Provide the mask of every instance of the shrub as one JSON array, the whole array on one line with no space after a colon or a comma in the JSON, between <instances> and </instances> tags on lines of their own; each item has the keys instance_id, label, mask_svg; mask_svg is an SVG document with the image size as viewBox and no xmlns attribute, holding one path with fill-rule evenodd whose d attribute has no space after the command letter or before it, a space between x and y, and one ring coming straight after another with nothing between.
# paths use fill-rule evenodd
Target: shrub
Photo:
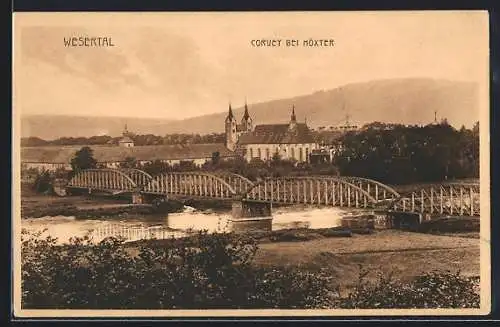
<instances>
[{"instance_id":1,"label":"shrub","mask_svg":"<svg viewBox=\"0 0 500 327\"><path fill-rule=\"evenodd\" d=\"M426 273L412 281L407 283L403 283L393 279L392 275L379 274L377 281L371 284L365 280L366 272L361 273L358 283L352 292L338 304L342 308L452 308L478 308L480 303L477 280L467 277L461 276L459 271L454 273L447 271L445 272L432 272Z\"/></svg>"},{"instance_id":2,"label":"shrub","mask_svg":"<svg viewBox=\"0 0 500 327\"><path fill-rule=\"evenodd\" d=\"M40 233L33 235L23 231L22 272L23 308L104 308L110 309L141 308L181 308L185 309L204 308L230 308L293 307L312 306L323 290L324 280L297 270L255 269L250 265L258 246L253 239L229 233L208 234L201 232L192 237L170 240L168 246L151 246L151 243L144 242L137 246L138 254L132 256L130 249L123 244L123 240L108 238L96 244L88 237L72 239L69 245L61 246L56 245L56 239L49 237L42 239Z\"/></svg>"},{"instance_id":3,"label":"shrub","mask_svg":"<svg viewBox=\"0 0 500 327\"><path fill-rule=\"evenodd\" d=\"M251 263L257 250L257 242L252 238L230 233L209 234L205 232L193 233L193 236L161 242L141 242L129 247L121 239L109 238L95 244L89 237L71 239L68 245L56 245L56 239L49 237L41 238L42 233L31 234L22 230L22 308L83 309L160 309L255 308L413 308L478 307L479 301L475 281L450 272L426 274L409 283L401 283L382 275L375 284L366 283L364 275L360 275L360 281L347 297L341 298L335 281L326 270L311 271L302 267L257 267Z\"/></svg>"},{"instance_id":4,"label":"shrub","mask_svg":"<svg viewBox=\"0 0 500 327\"><path fill-rule=\"evenodd\" d=\"M321 270L312 272L298 267L281 267L270 269L257 269L254 273L252 280L255 282L253 294L249 297L252 308L273 308L306 309L331 308L333 303L333 299L339 297L336 288L332 288L332 276L326 272Z\"/></svg>"},{"instance_id":5,"label":"shrub","mask_svg":"<svg viewBox=\"0 0 500 327\"><path fill-rule=\"evenodd\" d=\"M51 191L52 189L52 177L48 171L42 171L42 172L36 175L35 180L33 184L33 190L38 193L46 193Z\"/></svg>"}]
</instances>

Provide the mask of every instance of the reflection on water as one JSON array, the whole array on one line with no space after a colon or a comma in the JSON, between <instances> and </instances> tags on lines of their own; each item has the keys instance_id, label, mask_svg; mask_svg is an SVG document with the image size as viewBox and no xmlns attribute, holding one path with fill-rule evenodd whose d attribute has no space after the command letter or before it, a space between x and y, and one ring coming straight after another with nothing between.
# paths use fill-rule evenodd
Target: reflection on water
<instances>
[{"instance_id":1,"label":"reflection on water","mask_svg":"<svg viewBox=\"0 0 500 327\"><path fill-rule=\"evenodd\" d=\"M106 233L118 233L130 240L152 237L171 235L172 230L176 231L175 236L179 236L181 232L188 230L208 230L209 232L228 231L228 224L231 217L230 213L224 214L207 211L197 211L187 206L183 213L174 213L167 216L138 216L121 220L99 219L76 219L72 217L65 217L61 216L26 219L22 219L22 227L32 231L47 229L47 234L57 238L62 243L66 243L72 237L82 237L93 231L95 236L99 230L101 237ZM302 210L278 209L273 211L273 230L302 227L314 228L323 228L339 226L341 218L347 212L337 208L310 208Z\"/></svg>"}]
</instances>

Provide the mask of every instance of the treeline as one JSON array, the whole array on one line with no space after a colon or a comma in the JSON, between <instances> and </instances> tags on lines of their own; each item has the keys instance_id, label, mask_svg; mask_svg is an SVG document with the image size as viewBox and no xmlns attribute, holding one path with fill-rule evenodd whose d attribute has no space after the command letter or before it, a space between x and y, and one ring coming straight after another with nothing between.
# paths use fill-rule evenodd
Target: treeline
<instances>
[{"instance_id":1,"label":"treeline","mask_svg":"<svg viewBox=\"0 0 500 327\"><path fill-rule=\"evenodd\" d=\"M253 181L256 181L270 177L298 176L313 175L338 175L338 169L330 163L312 165L308 163L300 163L290 160L282 159L276 155L271 160L266 162L256 158L248 162L242 157L220 160L218 153L214 153L211 160L200 166L195 165L192 161L181 161L180 163L170 164L158 160L150 163L139 165L134 160L130 159L122 164L122 168L136 168L141 169L154 176L161 173L168 172L203 171L226 171L238 174L244 176Z\"/></svg>"},{"instance_id":2,"label":"treeline","mask_svg":"<svg viewBox=\"0 0 500 327\"><path fill-rule=\"evenodd\" d=\"M462 128L458 130L445 123L423 126L393 126L384 129L378 126L344 134L335 142L336 152L332 161L319 164L301 163L283 159L276 155L269 161L265 162L257 158L249 162L240 157L222 161L218 152L213 153L211 160L199 167L190 160L171 165L158 160L140 166L132 156L120 164L124 168L140 168L152 175L174 171L192 171L201 170L208 171L223 170L242 175L254 181L269 177L301 175L340 175L370 178L388 184L407 184L427 182L440 182L448 180L474 178L479 178L479 123L471 129ZM73 170L100 167L92 158L92 152L89 147L88 151L78 152L72 162ZM169 142L176 143L179 139L172 138Z\"/></svg>"},{"instance_id":3,"label":"treeline","mask_svg":"<svg viewBox=\"0 0 500 327\"><path fill-rule=\"evenodd\" d=\"M197 134L186 134L178 133L161 136L151 134L137 135L130 133L128 136L133 140L135 145L139 146L146 145L162 145L185 144L218 143L225 143L225 133L215 133L203 135ZM38 137L29 137L21 139L21 146L27 147L46 146L80 145L96 145L117 144L123 136L117 137L105 136L79 137L63 137L53 140L45 140Z\"/></svg>"},{"instance_id":4,"label":"treeline","mask_svg":"<svg viewBox=\"0 0 500 327\"><path fill-rule=\"evenodd\" d=\"M412 127L396 126L389 130L370 128L357 133L349 133L343 136L341 142L342 146L334 161L341 174L371 178L389 184L405 184L409 183L443 181L452 179L479 178L479 122L471 129L462 128L457 130L444 121L440 124L435 124L422 127Z\"/></svg>"},{"instance_id":5,"label":"treeline","mask_svg":"<svg viewBox=\"0 0 500 327\"><path fill-rule=\"evenodd\" d=\"M179 164L171 165L158 161L138 167L153 175L168 171L225 170L242 175L252 180L257 180L261 178L300 175L334 175L355 176L369 178L388 184L406 184L428 182L439 182L458 179L479 178L479 124L475 124L473 129L462 128L458 131L444 122L440 124L421 127L400 125L387 128L373 127L358 132L344 134L338 141L339 147L333 161L320 164L298 163L294 161L282 159L276 155L268 162L257 159L248 162L242 158L220 160L217 153L214 154L212 160L200 167L191 162L183 162Z\"/></svg>"}]
</instances>

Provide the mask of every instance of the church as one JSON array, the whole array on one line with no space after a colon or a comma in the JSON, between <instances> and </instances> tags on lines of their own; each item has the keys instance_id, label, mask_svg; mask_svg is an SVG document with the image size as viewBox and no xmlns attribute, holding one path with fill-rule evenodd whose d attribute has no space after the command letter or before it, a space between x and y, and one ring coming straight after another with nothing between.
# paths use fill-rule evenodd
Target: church
<instances>
[{"instance_id":1,"label":"church","mask_svg":"<svg viewBox=\"0 0 500 327\"><path fill-rule=\"evenodd\" d=\"M309 162L311 152L319 147L306 123L298 123L295 112L295 106L292 107L290 119L288 123L278 124L264 124L253 126L252 118L250 117L247 104L245 102L244 114L239 125L230 105L228 114L225 120L226 147L230 150L240 153L248 162L255 158L265 161L270 160L276 154L282 159L294 160L298 162Z\"/></svg>"}]
</instances>

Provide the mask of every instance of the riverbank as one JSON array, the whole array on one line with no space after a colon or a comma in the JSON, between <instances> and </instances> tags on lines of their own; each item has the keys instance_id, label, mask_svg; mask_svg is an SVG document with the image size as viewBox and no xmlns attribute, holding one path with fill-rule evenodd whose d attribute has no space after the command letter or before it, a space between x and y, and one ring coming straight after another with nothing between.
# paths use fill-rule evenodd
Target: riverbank
<instances>
[{"instance_id":1,"label":"riverbank","mask_svg":"<svg viewBox=\"0 0 500 327\"><path fill-rule=\"evenodd\" d=\"M130 203L130 199L106 196L95 197L81 196L75 196L61 197L50 195L35 195L32 194L21 197L21 218L34 218L60 216L75 217L79 219L106 218L124 218L136 215L148 215L167 212L181 212L185 204L173 201L170 201L161 208L157 208L150 204L136 205Z\"/></svg>"},{"instance_id":2,"label":"riverbank","mask_svg":"<svg viewBox=\"0 0 500 327\"><path fill-rule=\"evenodd\" d=\"M396 230L373 230L369 232L354 231L348 235L339 228L314 230L300 229L292 229L251 235L258 241L258 248L253 263L257 267L297 267L306 271L324 270L333 277L334 282L348 289L356 284L361 270L369 272L365 279L369 281L375 281L381 272L387 275L392 274L394 278L403 281L409 281L425 273L429 273L433 271L460 271L464 276L478 277L480 272L480 240L472 237L470 232L466 238L459 233L452 235L440 235L426 234ZM168 246L169 240L150 240L126 243L127 247L132 255L142 246L163 247Z\"/></svg>"},{"instance_id":3,"label":"riverbank","mask_svg":"<svg viewBox=\"0 0 500 327\"><path fill-rule=\"evenodd\" d=\"M49 216L72 216L78 218L91 218L98 217L121 216L127 213L134 214L148 214L153 212L152 206L146 205L137 206L131 205L127 200L100 198L90 198L83 196L66 197L62 198L56 196L44 195L21 197L21 218L37 218Z\"/></svg>"}]
</instances>

